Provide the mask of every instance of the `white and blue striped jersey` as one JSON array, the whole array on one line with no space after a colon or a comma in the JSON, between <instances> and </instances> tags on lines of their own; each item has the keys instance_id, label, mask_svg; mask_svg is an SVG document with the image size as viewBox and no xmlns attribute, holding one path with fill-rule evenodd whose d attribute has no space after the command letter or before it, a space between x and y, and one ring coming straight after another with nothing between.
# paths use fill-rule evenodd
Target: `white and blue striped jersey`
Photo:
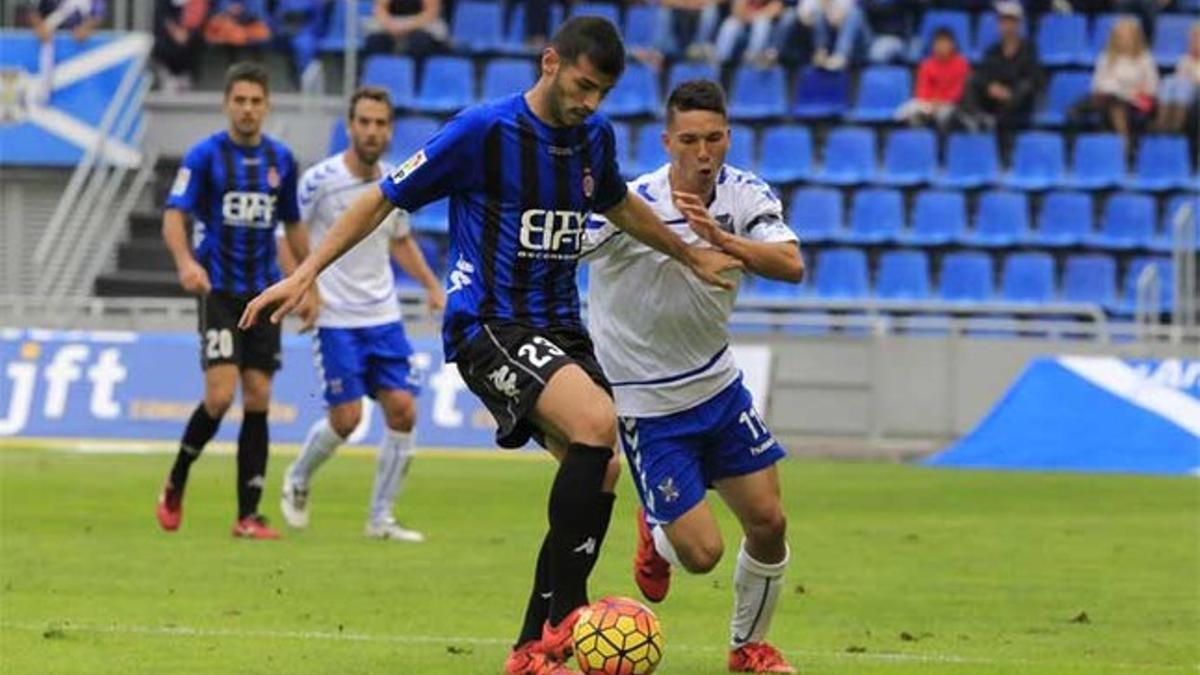
<instances>
[{"instance_id":1,"label":"white and blue striped jersey","mask_svg":"<svg viewBox=\"0 0 1200 675\"><path fill-rule=\"evenodd\" d=\"M620 416L649 417L667 415L689 409L718 394L739 375L729 347L728 321L738 292L707 285L680 263L625 234L603 219L596 219L586 238L584 260L589 262L588 325L600 363L613 386L617 411ZM761 242L797 242L796 234L784 223L781 203L766 183L751 173L726 166L721 170L709 211L727 232ZM629 183L630 189L641 196L670 229L691 245L708 246L691 229L672 201L668 164ZM740 272L733 271L730 278L740 278Z\"/></svg>"}]
</instances>

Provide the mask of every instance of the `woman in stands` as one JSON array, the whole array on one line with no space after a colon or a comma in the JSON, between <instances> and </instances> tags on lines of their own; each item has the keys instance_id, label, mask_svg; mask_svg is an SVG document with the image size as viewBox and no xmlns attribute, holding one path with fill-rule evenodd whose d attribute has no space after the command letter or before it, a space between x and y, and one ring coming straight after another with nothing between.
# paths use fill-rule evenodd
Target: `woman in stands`
<instances>
[{"instance_id":1,"label":"woman in stands","mask_svg":"<svg viewBox=\"0 0 1200 675\"><path fill-rule=\"evenodd\" d=\"M1159 89L1158 107L1155 130L1168 133L1178 133L1183 130L1189 108L1196 106L1200 92L1200 21L1192 25L1189 36L1188 49L1180 58L1173 75L1163 81Z\"/></svg>"},{"instance_id":2,"label":"woman in stands","mask_svg":"<svg viewBox=\"0 0 1200 675\"><path fill-rule=\"evenodd\" d=\"M1105 50L1098 59L1094 73L1090 95L1073 108L1070 117L1074 122L1091 113L1098 113L1105 127L1117 133L1124 139L1127 152L1132 153L1131 137L1134 130L1143 127L1153 110L1158 83L1158 72L1138 21L1133 18L1123 18L1114 25Z\"/></svg>"}]
</instances>

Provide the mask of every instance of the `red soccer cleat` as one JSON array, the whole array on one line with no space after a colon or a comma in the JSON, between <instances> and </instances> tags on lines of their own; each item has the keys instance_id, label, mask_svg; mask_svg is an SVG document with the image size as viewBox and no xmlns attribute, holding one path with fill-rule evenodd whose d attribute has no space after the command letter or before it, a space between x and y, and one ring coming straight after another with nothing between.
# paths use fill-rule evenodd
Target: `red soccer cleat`
<instances>
[{"instance_id":1,"label":"red soccer cleat","mask_svg":"<svg viewBox=\"0 0 1200 675\"><path fill-rule=\"evenodd\" d=\"M635 582L647 600L654 603L661 602L667 595L670 585L671 565L656 550L652 534L643 509L639 508L637 514L638 536L638 544L633 567Z\"/></svg>"},{"instance_id":2,"label":"red soccer cleat","mask_svg":"<svg viewBox=\"0 0 1200 675\"><path fill-rule=\"evenodd\" d=\"M184 489L176 489L168 478L164 485L159 496L156 509L157 520L163 530L170 532L176 531L180 526L182 515L182 502Z\"/></svg>"},{"instance_id":3,"label":"red soccer cleat","mask_svg":"<svg viewBox=\"0 0 1200 675\"><path fill-rule=\"evenodd\" d=\"M261 540L272 540L280 538L280 533L268 526L265 517L256 514L245 517L236 522L231 533L234 537Z\"/></svg>"},{"instance_id":4,"label":"red soccer cleat","mask_svg":"<svg viewBox=\"0 0 1200 675\"><path fill-rule=\"evenodd\" d=\"M730 652L729 667L729 672L770 673L797 673L798 671L792 666L788 662L776 648L765 642L749 643Z\"/></svg>"},{"instance_id":5,"label":"red soccer cleat","mask_svg":"<svg viewBox=\"0 0 1200 675\"><path fill-rule=\"evenodd\" d=\"M505 662L505 675L562 675L573 672L560 662L553 659L540 651L540 640L530 640L512 650Z\"/></svg>"},{"instance_id":6,"label":"red soccer cleat","mask_svg":"<svg viewBox=\"0 0 1200 675\"><path fill-rule=\"evenodd\" d=\"M547 620L543 626L543 632L538 649L552 660L562 663L567 661L572 655L574 646L574 628L583 607L579 607L571 611L557 626L552 626Z\"/></svg>"}]
</instances>

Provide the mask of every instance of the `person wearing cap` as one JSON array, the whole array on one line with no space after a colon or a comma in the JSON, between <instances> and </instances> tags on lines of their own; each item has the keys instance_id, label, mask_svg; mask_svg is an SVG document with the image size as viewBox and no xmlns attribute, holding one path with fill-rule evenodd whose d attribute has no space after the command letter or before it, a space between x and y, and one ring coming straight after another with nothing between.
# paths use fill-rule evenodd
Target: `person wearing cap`
<instances>
[{"instance_id":1,"label":"person wearing cap","mask_svg":"<svg viewBox=\"0 0 1200 675\"><path fill-rule=\"evenodd\" d=\"M1028 125L1033 112L1035 96L1042 78L1035 46L1024 36L1022 26L1024 15L1022 5L1014 0L1005 0L996 4L995 9L998 16L999 41L987 49L983 59L969 82L963 99L964 121L969 130L996 127L1001 148L1006 154L1017 130Z\"/></svg>"}]
</instances>

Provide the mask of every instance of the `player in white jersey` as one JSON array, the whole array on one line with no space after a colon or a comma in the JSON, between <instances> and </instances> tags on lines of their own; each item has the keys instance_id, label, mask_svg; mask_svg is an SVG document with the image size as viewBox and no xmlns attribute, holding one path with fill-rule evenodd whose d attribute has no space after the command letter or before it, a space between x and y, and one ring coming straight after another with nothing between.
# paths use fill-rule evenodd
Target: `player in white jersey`
<instances>
[{"instance_id":1,"label":"player in white jersey","mask_svg":"<svg viewBox=\"0 0 1200 675\"><path fill-rule=\"evenodd\" d=\"M382 440L366 529L368 537L406 541L423 541L422 533L399 526L393 515L393 502L405 478L412 457L418 378L409 361L412 351L404 331L389 257L426 288L430 310L441 310L445 303L445 294L410 234L407 212L394 211L374 232L321 274L301 316L315 322L314 353L328 408L327 417L316 422L307 434L300 456L286 471L280 507L290 527L303 528L309 523L309 488L314 472L358 426L363 413L362 397L369 394L381 405L387 427ZM394 111L386 90L364 86L351 97L347 128L352 147L313 166L301 177L298 190L302 218L316 245L360 192L371 189L387 171L378 160L390 144Z\"/></svg>"},{"instance_id":2,"label":"player in white jersey","mask_svg":"<svg viewBox=\"0 0 1200 675\"><path fill-rule=\"evenodd\" d=\"M707 488L714 488L741 522L744 535L737 558L729 669L736 672L796 672L766 638L789 558L776 464L785 454L756 410L730 352L728 322L737 292L705 285L689 275L686 269L600 220L590 232L589 328L602 366L612 382L619 419L618 431L643 507L638 516L639 541L634 577L646 598L657 603L667 595L672 565L697 574L712 570L724 551L718 524L705 499ZM723 92L716 83L698 80L679 84L668 100L664 140L671 163L629 184L688 244L713 246L740 260L746 270L767 277L799 283L804 273L797 237L783 222L780 201L754 174L723 164L731 140Z\"/></svg>"}]
</instances>

